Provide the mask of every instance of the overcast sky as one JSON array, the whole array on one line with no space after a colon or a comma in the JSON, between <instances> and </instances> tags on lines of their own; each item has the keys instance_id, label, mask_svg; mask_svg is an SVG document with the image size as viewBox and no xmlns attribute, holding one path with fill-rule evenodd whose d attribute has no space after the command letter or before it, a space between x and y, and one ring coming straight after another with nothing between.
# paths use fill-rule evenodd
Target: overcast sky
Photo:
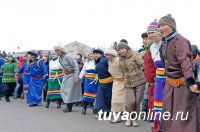
<instances>
[{"instance_id":1,"label":"overcast sky","mask_svg":"<svg viewBox=\"0 0 200 132\"><path fill-rule=\"evenodd\" d=\"M147 27L154 19L158 19L169 13L175 18L177 24L177 28L180 33L191 41L191 42L200 46L199 32L200 30L200 8L197 0L143 0L1 0L0 5L0 50L13 51L17 51L17 47L20 46L20 51L36 49L50 49L59 42L66 44L76 40L92 47L103 46L109 47L114 41L118 41L123 38L127 39L131 47L140 47L142 44L140 34L145 32Z\"/></svg>"}]
</instances>

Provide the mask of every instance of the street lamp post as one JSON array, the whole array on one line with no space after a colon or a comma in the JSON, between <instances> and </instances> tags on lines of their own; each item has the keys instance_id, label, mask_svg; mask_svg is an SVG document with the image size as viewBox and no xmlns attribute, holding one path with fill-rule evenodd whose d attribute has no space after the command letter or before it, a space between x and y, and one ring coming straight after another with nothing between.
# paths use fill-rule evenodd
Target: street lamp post
<instances>
[{"instance_id":1,"label":"street lamp post","mask_svg":"<svg viewBox=\"0 0 200 132\"><path fill-rule=\"evenodd\" d=\"M18 45L18 54L19 52L20 47Z\"/></svg>"}]
</instances>

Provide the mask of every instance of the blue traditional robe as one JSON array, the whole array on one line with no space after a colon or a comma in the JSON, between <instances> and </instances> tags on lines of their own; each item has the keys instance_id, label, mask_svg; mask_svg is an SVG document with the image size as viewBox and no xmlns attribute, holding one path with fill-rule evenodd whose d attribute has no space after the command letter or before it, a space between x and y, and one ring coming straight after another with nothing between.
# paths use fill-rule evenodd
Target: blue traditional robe
<instances>
[{"instance_id":1,"label":"blue traditional robe","mask_svg":"<svg viewBox=\"0 0 200 132\"><path fill-rule=\"evenodd\" d=\"M28 65L28 63L24 63L21 68L17 71L17 74L23 74L23 78L22 76L23 80L23 91L25 96L27 97L28 96L28 92L30 79L30 75ZM27 103L29 103L28 98L27 99Z\"/></svg>"},{"instance_id":2,"label":"blue traditional robe","mask_svg":"<svg viewBox=\"0 0 200 132\"><path fill-rule=\"evenodd\" d=\"M99 80L97 94L94 108L97 110L101 110L109 112L111 109L111 104L112 92L113 78L109 72L108 69L108 59L106 57L102 57L100 60L100 61L96 66L95 68L98 75Z\"/></svg>"},{"instance_id":3,"label":"blue traditional robe","mask_svg":"<svg viewBox=\"0 0 200 132\"><path fill-rule=\"evenodd\" d=\"M42 89L45 82L45 79L48 78L48 73L47 68L44 62L45 61L40 61L38 66L37 61L39 60L37 60L35 61L34 62L30 64L29 68L30 76L31 76L29 85L28 98L29 104L41 104L42 96Z\"/></svg>"}]
</instances>

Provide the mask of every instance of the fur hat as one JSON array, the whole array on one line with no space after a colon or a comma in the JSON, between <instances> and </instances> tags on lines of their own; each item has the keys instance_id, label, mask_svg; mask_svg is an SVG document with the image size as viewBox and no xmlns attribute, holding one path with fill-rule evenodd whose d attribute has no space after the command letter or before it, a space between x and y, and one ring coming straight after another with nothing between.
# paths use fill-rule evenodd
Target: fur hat
<instances>
[{"instance_id":1,"label":"fur hat","mask_svg":"<svg viewBox=\"0 0 200 132\"><path fill-rule=\"evenodd\" d=\"M67 53L67 49L60 43L57 44L57 45L53 47L55 51L58 50L63 51L61 52Z\"/></svg>"},{"instance_id":2,"label":"fur hat","mask_svg":"<svg viewBox=\"0 0 200 132\"><path fill-rule=\"evenodd\" d=\"M118 54L116 51L116 50L109 48L111 49L106 49L104 53L106 55L110 55L117 56Z\"/></svg>"}]
</instances>

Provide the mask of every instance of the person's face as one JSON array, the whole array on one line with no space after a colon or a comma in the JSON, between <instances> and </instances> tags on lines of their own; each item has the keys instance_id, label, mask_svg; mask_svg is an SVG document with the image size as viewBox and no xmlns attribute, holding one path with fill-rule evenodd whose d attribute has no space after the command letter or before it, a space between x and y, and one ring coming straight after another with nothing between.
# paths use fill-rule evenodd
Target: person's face
<instances>
[{"instance_id":1,"label":"person's face","mask_svg":"<svg viewBox=\"0 0 200 132\"><path fill-rule=\"evenodd\" d=\"M27 54L28 61L29 60L33 60L34 56L30 55L32 54Z\"/></svg>"},{"instance_id":2,"label":"person's face","mask_svg":"<svg viewBox=\"0 0 200 132\"><path fill-rule=\"evenodd\" d=\"M95 54L91 53L87 56L89 56L89 59L94 59L94 55Z\"/></svg>"},{"instance_id":3,"label":"person's face","mask_svg":"<svg viewBox=\"0 0 200 132\"><path fill-rule=\"evenodd\" d=\"M127 49L123 48L120 48L118 51L118 53L122 56L126 56L127 52Z\"/></svg>"},{"instance_id":4,"label":"person's face","mask_svg":"<svg viewBox=\"0 0 200 132\"><path fill-rule=\"evenodd\" d=\"M94 53L94 59L96 60L100 58L101 58L102 55L98 53Z\"/></svg>"},{"instance_id":5,"label":"person's face","mask_svg":"<svg viewBox=\"0 0 200 132\"><path fill-rule=\"evenodd\" d=\"M12 62L13 60L13 58L12 57L8 57L8 62Z\"/></svg>"},{"instance_id":6,"label":"person's face","mask_svg":"<svg viewBox=\"0 0 200 132\"><path fill-rule=\"evenodd\" d=\"M79 55L75 56L77 57L77 60L81 60L81 56Z\"/></svg>"},{"instance_id":7,"label":"person's face","mask_svg":"<svg viewBox=\"0 0 200 132\"><path fill-rule=\"evenodd\" d=\"M55 54L51 54L51 58L54 59L58 56Z\"/></svg>"},{"instance_id":8,"label":"person's face","mask_svg":"<svg viewBox=\"0 0 200 132\"><path fill-rule=\"evenodd\" d=\"M64 53L60 50L56 50L57 55L60 56Z\"/></svg>"},{"instance_id":9,"label":"person's face","mask_svg":"<svg viewBox=\"0 0 200 132\"><path fill-rule=\"evenodd\" d=\"M112 61L114 57L113 55L107 54L106 53L106 57L107 57L109 61Z\"/></svg>"},{"instance_id":10,"label":"person's face","mask_svg":"<svg viewBox=\"0 0 200 132\"><path fill-rule=\"evenodd\" d=\"M148 45L152 44L152 42L150 38L149 37L145 37L144 39L143 37L143 44L144 46L148 46Z\"/></svg>"},{"instance_id":11,"label":"person's face","mask_svg":"<svg viewBox=\"0 0 200 132\"><path fill-rule=\"evenodd\" d=\"M170 34L171 33L173 32L173 28L172 28L169 26L164 24L160 24L159 26L159 30L163 38L167 38Z\"/></svg>"},{"instance_id":12,"label":"person's face","mask_svg":"<svg viewBox=\"0 0 200 132\"><path fill-rule=\"evenodd\" d=\"M157 43L161 40L161 37L158 33L154 32L150 32L149 31L148 36L151 40L152 42Z\"/></svg>"}]
</instances>

